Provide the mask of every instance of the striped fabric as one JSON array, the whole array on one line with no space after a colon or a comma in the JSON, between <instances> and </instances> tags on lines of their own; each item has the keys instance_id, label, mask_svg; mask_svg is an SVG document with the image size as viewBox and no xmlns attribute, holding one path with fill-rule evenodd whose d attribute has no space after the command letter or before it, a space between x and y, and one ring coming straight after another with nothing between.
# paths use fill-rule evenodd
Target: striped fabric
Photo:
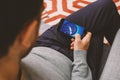
<instances>
[{"instance_id":1,"label":"striped fabric","mask_svg":"<svg viewBox=\"0 0 120 80\"><path fill-rule=\"evenodd\" d=\"M65 17L78 10L82 8L95 1L97 0L44 0L45 9L42 15L42 19L46 24L53 25L57 23L60 19ZM120 0L114 0L114 2L115 2L118 9L119 14L120 12Z\"/></svg>"}]
</instances>

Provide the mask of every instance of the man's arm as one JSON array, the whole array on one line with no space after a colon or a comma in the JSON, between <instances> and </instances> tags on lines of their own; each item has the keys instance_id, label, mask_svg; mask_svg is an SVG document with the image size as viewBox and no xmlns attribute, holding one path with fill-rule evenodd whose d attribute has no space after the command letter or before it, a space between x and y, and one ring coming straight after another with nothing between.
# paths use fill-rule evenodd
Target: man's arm
<instances>
[{"instance_id":1,"label":"man's arm","mask_svg":"<svg viewBox=\"0 0 120 80\"><path fill-rule=\"evenodd\" d=\"M72 65L73 66L72 75L72 80L92 80L92 77L90 69L86 61L86 52L88 51L82 50L75 50L74 53L74 61Z\"/></svg>"},{"instance_id":2,"label":"man's arm","mask_svg":"<svg viewBox=\"0 0 120 80\"><path fill-rule=\"evenodd\" d=\"M92 34L91 34L89 31L83 39L81 39L80 35L76 35L75 38L76 39L72 39L71 48L72 49L74 50L74 60L72 66L73 66L72 75L71 79L74 80L92 80L92 77L91 72L86 60L86 56L87 52L90 42Z\"/></svg>"}]
</instances>

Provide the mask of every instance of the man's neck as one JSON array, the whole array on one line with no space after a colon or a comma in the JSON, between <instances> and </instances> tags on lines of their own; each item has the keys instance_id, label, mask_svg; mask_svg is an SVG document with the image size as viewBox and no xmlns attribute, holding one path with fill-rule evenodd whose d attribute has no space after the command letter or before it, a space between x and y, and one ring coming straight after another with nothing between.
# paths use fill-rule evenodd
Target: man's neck
<instances>
[{"instance_id":1,"label":"man's neck","mask_svg":"<svg viewBox=\"0 0 120 80\"><path fill-rule=\"evenodd\" d=\"M12 58L12 56L6 56L0 59L0 80L17 80L17 78L20 68L20 62L19 58L16 57L15 59L14 54ZM13 57L14 57L14 58L13 59Z\"/></svg>"}]
</instances>

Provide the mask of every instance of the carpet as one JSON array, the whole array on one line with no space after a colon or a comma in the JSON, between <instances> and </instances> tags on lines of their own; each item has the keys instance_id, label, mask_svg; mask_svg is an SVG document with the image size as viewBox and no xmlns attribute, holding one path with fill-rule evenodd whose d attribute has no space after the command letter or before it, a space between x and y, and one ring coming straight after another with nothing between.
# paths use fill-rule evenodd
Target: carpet
<instances>
[{"instance_id":1,"label":"carpet","mask_svg":"<svg viewBox=\"0 0 120 80\"><path fill-rule=\"evenodd\" d=\"M59 22L60 19L65 17L78 10L82 8L95 1L97 0L44 0L45 9L42 15L42 20L45 24L52 25L53 25ZM114 0L115 3L118 9L119 14L120 12L120 0Z\"/></svg>"}]
</instances>

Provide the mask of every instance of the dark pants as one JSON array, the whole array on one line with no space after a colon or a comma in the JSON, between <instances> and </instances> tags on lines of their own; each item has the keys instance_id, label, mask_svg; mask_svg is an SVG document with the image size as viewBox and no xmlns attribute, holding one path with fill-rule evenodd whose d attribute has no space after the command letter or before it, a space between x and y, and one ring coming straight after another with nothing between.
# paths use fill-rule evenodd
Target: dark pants
<instances>
[{"instance_id":1,"label":"dark pants","mask_svg":"<svg viewBox=\"0 0 120 80\"><path fill-rule=\"evenodd\" d=\"M93 80L97 80L99 78L98 74L99 75L101 71L99 71L101 67L100 62L101 64L101 59L104 54L103 53L103 36L105 35L111 44L112 44L114 37L116 33L116 32L120 26L119 21L120 23L120 17L118 13L115 5L113 1L112 3L112 0L99 0L83 8L67 17L65 18L68 20L85 27L87 30L93 33L90 46L88 51L88 55L87 60L92 72L93 78ZM74 51L70 50L71 37L66 36L62 34L57 31L58 25L59 24L55 25L49 29L40 36L37 41L36 46L44 46L49 47L56 50L60 52L66 56L70 59L73 60L73 52Z\"/></svg>"}]
</instances>

